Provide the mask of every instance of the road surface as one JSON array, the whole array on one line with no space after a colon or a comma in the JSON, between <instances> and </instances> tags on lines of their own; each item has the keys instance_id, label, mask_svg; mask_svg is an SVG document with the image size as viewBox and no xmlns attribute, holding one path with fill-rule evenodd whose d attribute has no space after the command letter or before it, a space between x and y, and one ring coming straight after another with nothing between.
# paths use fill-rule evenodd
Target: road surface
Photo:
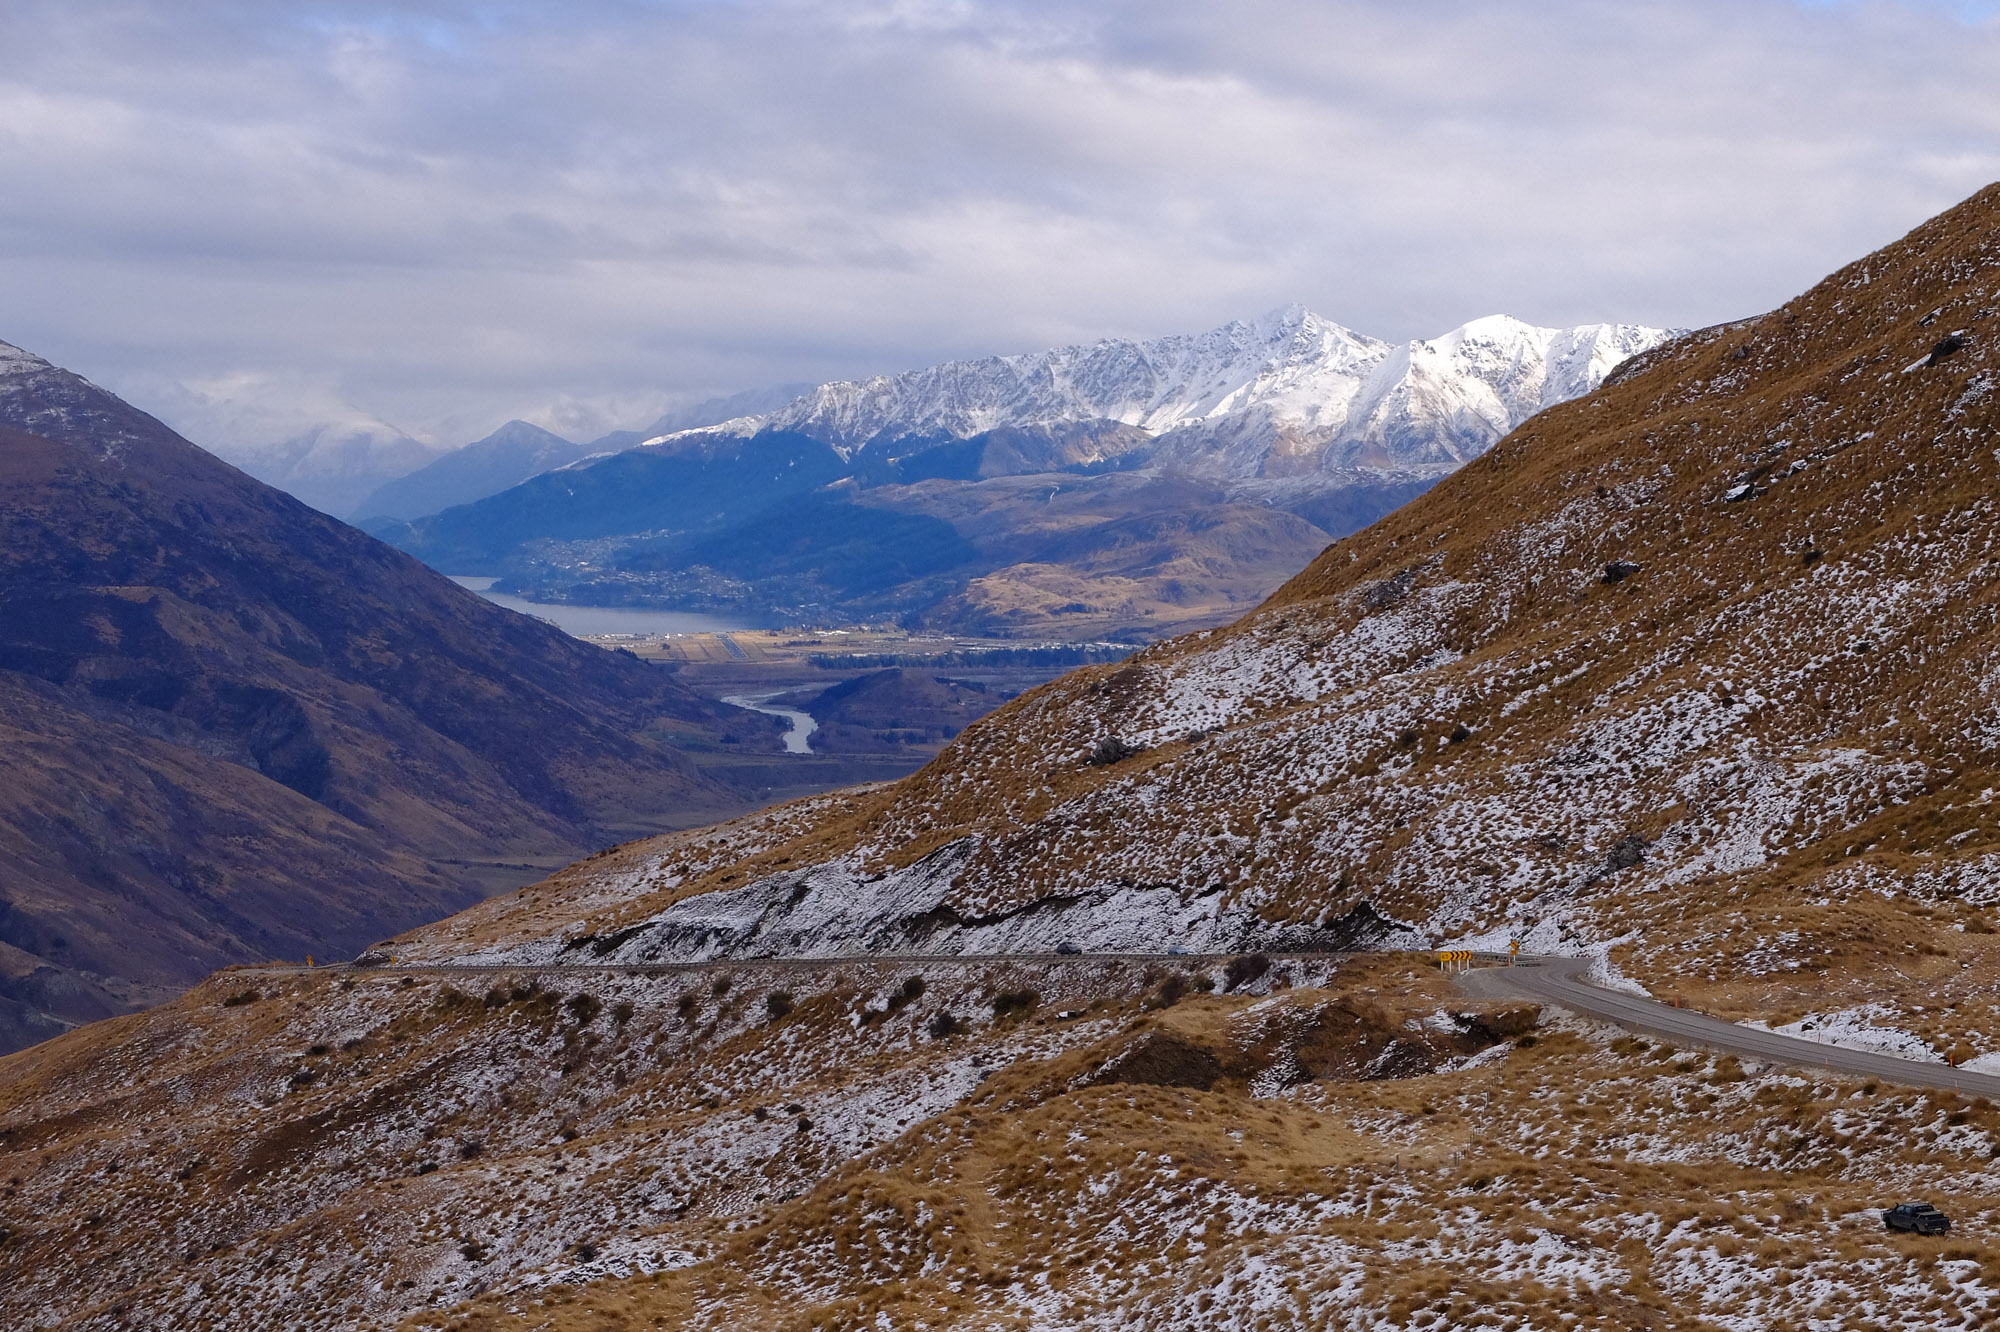
<instances>
[{"instance_id":1,"label":"road surface","mask_svg":"<svg viewBox=\"0 0 2000 1332\"><path fill-rule=\"evenodd\" d=\"M376 965L329 963L312 968L290 962L231 967L230 974L311 975L337 973L357 975L419 975L445 977L458 975L533 974L552 977L569 974L670 975L718 968L788 971L867 967L893 969L915 966L961 966L981 968L1007 964L1044 965L1143 964L1161 963L1210 965L1226 962L1240 953L1088 952L1069 954L1048 952L992 954L905 954L885 953L738 958L720 957L697 961L637 963L589 963L558 960L538 963L395 962ZM1273 961L1331 961L1355 955L1346 952L1328 951L1305 953L1265 953Z\"/></svg>"},{"instance_id":2,"label":"road surface","mask_svg":"<svg viewBox=\"0 0 2000 1332\"><path fill-rule=\"evenodd\" d=\"M1525 998L1559 1006L1685 1047L1701 1048L1744 1058L1853 1075L1904 1085L1953 1090L2000 1099L2000 1076L1954 1069L1757 1030L1637 996L1590 985L1582 977L1592 960L1585 958L1523 957L1523 966L1478 968L1458 975L1459 984L1467 993L1484 998Z\"/></svg>"},{"instance_id":3,"label":"road surface","mask_svg":"<svg viewBox=\"0 0 2000 1332\"><path fill-rule=\"evenodd\" d=\"M1519 966L1482 966L1455 977L1464 992L1479 998L1525 999L1552 1004L1684 1047L1911 1086L1953 1090L2000 1100L2000 1077L1821 1043L1745 1027L1634 995L1590 985L1583 978L1591 959L1523 956ZM645 964L588 963L500 964L404 963L370 967L335 964L317 969L361 974L451 976L537 973L546 975L581 974L672 975L716 967L800 971L857 967L886 968L999 965L1216 964L1233 954L1106 953L1052 954L852 955L740 959ZM277 964L234 969L239 973L307 974L305 966ZM1267 953L1274 960L1333 960L1345 953Z\"/></svg>"}]
</instances>

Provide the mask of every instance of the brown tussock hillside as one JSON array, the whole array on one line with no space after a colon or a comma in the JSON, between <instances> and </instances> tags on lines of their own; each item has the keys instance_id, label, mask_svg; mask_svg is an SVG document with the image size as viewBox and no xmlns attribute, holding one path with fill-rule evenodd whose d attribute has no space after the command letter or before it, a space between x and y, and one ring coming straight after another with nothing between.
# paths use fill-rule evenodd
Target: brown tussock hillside
<instances>
[{"instance_id":1,"label":"brown tussock hillside","mask_svg":"<svg viewBox=\"0 0 2000 1332\"><path fill-rule=\"evenodd\" d=\"M2000 1300L1992 1195L2000 1120L1983 1101L1739 1064L1554 1016L1466 1009L1410 952L1258 962L1108 956L1280 938L1307 947L1475 942L1594 953L1657 992L1731 1016L1868 1026L1941 1059L2000 1051L2000 651L2000 415L2000 186L1761 318L1697 333L1624 370L1598 395L1549 412L1406 511L1331 549L1253 616L1033 690L973 726L918 775L616 850L391 945L402 959L498 966L487 992L412 975L225 977L195 997L0 1064L0 1297L74 1327L215 1326L253 1315L317 1326L477 1329L1009 1327L1740 1328L1985 1326ZM1944 1243L1888 1236L1876 1208L1926 1196L1956 1218ZM1070 939L1103 956L1037 956Z\"/></svg>"},{"instance_id":2,"label":"brown tussock hillside","mask_svg":"<svg viewBox=\"0 0 2000 1332\"><path fill-rule=\"evenodd\" d=\"M2000 767L2000 454L2000 187L1992 187L1766 316L1698 332L1623 367L1600 392L1544 413L1425 496L1326 552L1257 612L1231 627L1163 643L1117 666L1086 668L1006 705L904 783L846 798L734 857L691 857L686 840L629 846L604 867L621 887L595 900L580 930L600 938L635 928L692 897L823 871L801 892L811 901L868 900L932 873L941 911L985 920L1134 887L1202 906L1238 929L1325 929L1363 906L1408 926L1411 940L1524 937L1531 947L1610 947L1635 974L1737 1013L1795 1006L1804 995L1910 999L1973 968L2000 901L2000 832L1991 803ZM526 946L527 935L470 925L414 947ZM1061 928L1117 946L1119 922L1076 908ZM1991 1049L2000 1035L1981 1026L1963 1037ZM1092 763L1107 738L1127 757Z\"/></svg>"}]
</instances>

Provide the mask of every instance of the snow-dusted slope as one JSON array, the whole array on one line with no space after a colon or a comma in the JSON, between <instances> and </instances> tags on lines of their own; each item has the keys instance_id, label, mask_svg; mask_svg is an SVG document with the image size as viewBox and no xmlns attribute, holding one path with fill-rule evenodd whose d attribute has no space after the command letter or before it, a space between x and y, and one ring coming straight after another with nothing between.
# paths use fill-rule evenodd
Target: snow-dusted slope
<instances>
[{"instance_id":1,"label":"snow-dusted slope","mask_svg":"<svg viewBox=\"0 0 2000 1332\"><path fill-rule=\"evenodd\" d=\"M1220 477L1292 474L1336 467L1422 468L1459 465L1542 408L1587 393L1619 362L1664 340L1664 330L1610 323L1546 330L1503 315L1479 319L1434 339L1399 345L1364 336L1294 305L1249 322L1235 321L1206 333L1141 341L1111 340L1020 355L949 362L904 374L824 384L774 412L732 420L707 432L746 435L768 428L794 431L828 442L845 455L911 437L970 437L996 429L1106 422L1136 428L1156 441L1161 459ZM1111 451L1130 450L1136 437L1130 432L1107 433ZM672 446L676 435L648 442Z\"/></svg>"}]
</instances>

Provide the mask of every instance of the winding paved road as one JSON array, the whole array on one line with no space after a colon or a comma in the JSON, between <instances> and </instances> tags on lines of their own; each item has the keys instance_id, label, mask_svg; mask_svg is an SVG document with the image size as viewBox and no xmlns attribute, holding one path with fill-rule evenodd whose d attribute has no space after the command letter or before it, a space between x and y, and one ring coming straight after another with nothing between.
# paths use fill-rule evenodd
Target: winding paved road
<instances>
[{"instance_id":1,"label":"winding paved road","mask_svg":"<svg viewBox=\"0 0 2000 1332\"><path fill-rule=\"evenodd\" d=\"M1885 1082L1957 1091L2000 1099L2000 1076L1934 1065L1757 1030L1637 996L1588 984L1582 977L1590 958L1535 957L1522 959L1522 965L1478 968L1456 977L1462 990L1481 998L1526 998L1561 1007L1674 1043L1763 1061L1879 1079Z\"/></svg>"},{"instance_id":2,"label":"winding paved road","mask_svg":"<svg viewBox=\"0 0 2000 1332\"><path fill-rule=\"evenodd\" d=\"M1470 996L1493 999L1526 999L1554 1005L1672 1043L1755 1060L1852 1075L1902 1085L1953 1090L2000 1100L2000 1076L1820 1043L1742 1026L1635 995L1587 984L1583 977L1591 959L1525 955L1518 966L1483 966L1456 976L1459 987ZM1215 964L1229 954L1133 953L1092 953L1065 955L1047 954L859 955L741 959L641 964L493 964L407 963L370 967L335 964L317 970L365 974L450 976L512 973L669 975L718 967L795 971L854 967L887 968L996 965ZM236 969L240 973L307 974L305 966L276 964ZM1271 954L1272 959L1329 960L1340 953Z\"/></svg>"}]
</instances>

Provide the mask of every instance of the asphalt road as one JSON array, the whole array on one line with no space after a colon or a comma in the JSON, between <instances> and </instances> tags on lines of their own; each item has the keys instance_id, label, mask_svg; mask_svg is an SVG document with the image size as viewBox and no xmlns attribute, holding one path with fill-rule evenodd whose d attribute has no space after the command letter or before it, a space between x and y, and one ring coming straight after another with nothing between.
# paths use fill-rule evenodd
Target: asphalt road
<instances>
[{"instance_id":1,"label":"asphalt road","mask_svg":"<svg viewBox=\"0 0 2000 1332\"><path fill-rule=\"evenodd\" d=\"M1582 979L1590 959L1524 955L1517 967L1482 965L1455 977L1460 988L1473 997L1529 1000L1552 1004L1684 1047L1911 1086L1953 1090L2000 1100L2000 1076L1961 1070L1760 1031L1634 995L1590 985ZM1214 964L1232 954L1102 953L1048 954L900 955L884 954L746 959L647 964L552 963L540 965L393 964L366 968L337 963L316 970L363 974L453 976L532 973L672 975L718 967L802 972L829 968L986 967L998 964L1083 965L1163 963ZM236 968L237 973L306 974L306 967L281 965ZM1271 959L1328 960L1343 953L1270 954Z\"/></svg>"},{"instance_id":2,"label":"asphalt road","mask_svg":"<svg viewBox=\"0 0 2000 1332\"><path fill-rule=\"evenodd\" d=\"M1524 998L1561 1007L1684 1047L1699 1048L1743 1058L1864 1077L1904 1085L1953 1090L2000 1099L2000 1076L1970 1072L1756 1030L1640 997L1591 985L1582 980L1589 958L1523 957L1521 966L1480 967L1457 976L1459 986L1469 994L1484 998Z\"/></svg>"},{"instance_id":3,"label":"asphalt road","mask_svg":"<svg viewBox=\"0 0 2000 1332\"><path fill-rule=\"evenodd\" d=\"M1240 953L1085 952L1071 955L1051 952L994 954L895 954L891 953L743 958L720 957L701 961L649 963L591 963L560 961L494 964L428 963L394 963L372 966L333 962L313 968L289 963L237 966L229 974L307 975L337 972L354 975L424 975L433 976L523 974L669 975L720 968L783 971L822 970L831 968L984 967L1006 964L1090 966L1100 964L1222 964ZM1307 953L1265 953L1273 961L1330 961L1353 954L1328 951Z\"/></svg>"}]
</instances>

